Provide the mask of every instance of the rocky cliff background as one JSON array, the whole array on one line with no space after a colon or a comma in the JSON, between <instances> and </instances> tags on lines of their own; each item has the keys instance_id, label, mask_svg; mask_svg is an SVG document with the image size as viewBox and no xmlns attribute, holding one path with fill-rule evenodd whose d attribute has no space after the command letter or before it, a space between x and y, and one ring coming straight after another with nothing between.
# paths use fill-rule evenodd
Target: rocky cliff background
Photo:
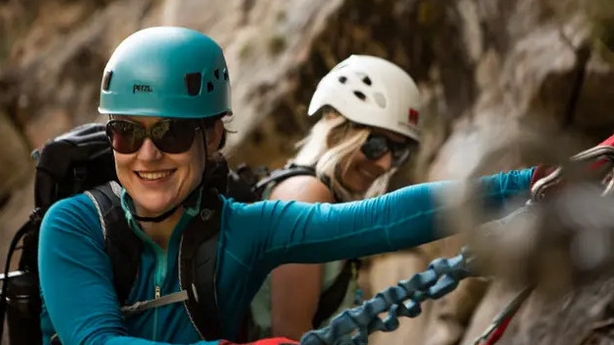
<instances>
[{"instance_id":1,"label":"rocky cliff background","mask_svg":"<svg viewBox=\"0 0 614 345\"><path fill-rule=\"evenodd\" d=\"M293 153L292 144L306 134L313 120L306 117L306 107L319 79L338 62L353 53L377 55L392 60L407 70L418 82L425 101L422 119L425 130L424 148L413 164L394 181L394 187L413 182L462 176L476 171L493 172L538 162L553 151L532 149L519 140L529 134L549 140L551 145L567 154L593 145L610 135L614 126L614 54L614 5L608 0L290 0L124 0L37 1L0 0L0 239L2 259L13 232L23 223L32 208L33 163L29 155L32 149L75 125L101 120L96 111L101 72L114 47L125 37L142 27L157 25L181 25L204 31L224 47L232 80L234 116L228 151L232 163L279 166ZM572 146L561 146L558 135L571 138ZM491 148L506 147L502 154L492 154ZM514 344L513 334L503 340ZM407 338L401 342L414 344Z\"/></svg>"}]
</instances>

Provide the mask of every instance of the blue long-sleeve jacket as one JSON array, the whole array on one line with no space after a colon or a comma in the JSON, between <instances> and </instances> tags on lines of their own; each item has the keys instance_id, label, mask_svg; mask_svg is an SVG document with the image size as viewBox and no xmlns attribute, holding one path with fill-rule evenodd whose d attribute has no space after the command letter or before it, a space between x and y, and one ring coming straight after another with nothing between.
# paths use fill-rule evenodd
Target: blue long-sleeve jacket
<instances>
[{"instance_id":1,"label":"blue long-sleeve jacket","mask_svg":"<svg viewBox=\"0 0 614 345\"><path fill-rule=\"evenodd\" d=\"M316 263L370 255L418 245L435 240L445 235L437 232L435 217L442 208L435 195L455 182L438 182L407 187L379 197L356 202L337 204L312 204L289 201L269 201L246 205L225 198L223 203L217 263L217 294L226 338L233 339L236 335L241 319L258 289L270 270L283 263ZM50 208L42 222L39 250L40 283L43 301L42 324L44 345L56 331L63 344L149 345L154 343L214 345L218 342L201 341L182 304L177 303L157 308L123 319L114 289L110 259L106 254L102 230L95 205L84 193L60 201ZM162 296L179 290L177 257L181 232L193 213L187 210L172 235L166 252L136 228L134 220L127 219L145 243L137 278L130 296L130 303L154 298L156 286L160 287ZM532 168L480 178L487 206L499 209L507 198L528 191Z\"/></svg>"}]
</instances>

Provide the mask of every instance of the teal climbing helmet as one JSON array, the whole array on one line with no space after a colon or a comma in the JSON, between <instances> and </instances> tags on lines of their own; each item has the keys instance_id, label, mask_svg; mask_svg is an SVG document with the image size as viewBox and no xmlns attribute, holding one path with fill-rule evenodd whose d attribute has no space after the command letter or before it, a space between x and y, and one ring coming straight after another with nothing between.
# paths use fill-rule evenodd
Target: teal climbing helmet
<instances>
[{"instance_id":1,"label":"teal climbing helmet","mask_svg":"<svg viewBox=\"0 0 614 345\"><path fill-rule=\"evenodd\" d=\"M152 27L138 31L127 38L116 48L105 67L101 86L99 110L100 114L117 115L134 115L193 119L210 117L232 113L228 70L221 47L209 37L197 31L179 27Z\"/></svg>"}]
</instances>

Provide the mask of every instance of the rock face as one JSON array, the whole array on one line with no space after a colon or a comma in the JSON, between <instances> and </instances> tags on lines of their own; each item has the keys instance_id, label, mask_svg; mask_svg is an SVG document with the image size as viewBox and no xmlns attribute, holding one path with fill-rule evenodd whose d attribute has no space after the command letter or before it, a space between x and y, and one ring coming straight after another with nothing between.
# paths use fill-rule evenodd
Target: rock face
<instances>
[{"instance_id":1,"label":"rock face","mask_svg":"<svg viewBox=\"0 0 614 345\"><path fill-rule=\"evenodd\" d=\"M28 151L76 124L104 120L95 112L101 72L113 48L126 36L142 27L157 25L183 25L206 32L220 43L226 51L233 91L234 118L227 128L237 132L229 137L228 152L231 162L280 166L293 153L292 144L305 135L314 119L305 116L309 99L320 78L335 64L353 53L378 55L396 62L416 78L425 99L421 119L425 129L424 148L412 167L393 180L393 189L410 181L465 177L478 172L487 173L541 161L540 151L521 143L529 132L557 146L557 135L564 132L573 136L575 145L568 152L594 144L611 134L613 126L614 86L612 19L612 5L606 0L310 0L247 0L225 1L173 0L84 0L77 2L50 0L42 2L28 1L0 1L0 162L5 163L0 173L0 238L4 245L32 208L32 166ZM530 336L526 342L546 343ZM440 344L459 342L449 337ZM520 322L533 322L530 314Z\"/></svg>"}]
</instances>

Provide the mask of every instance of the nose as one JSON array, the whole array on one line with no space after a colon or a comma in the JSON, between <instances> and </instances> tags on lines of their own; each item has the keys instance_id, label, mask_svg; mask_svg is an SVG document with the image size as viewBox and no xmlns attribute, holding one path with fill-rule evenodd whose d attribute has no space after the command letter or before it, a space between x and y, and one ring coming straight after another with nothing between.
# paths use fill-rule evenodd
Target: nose
<instances>
[{"instance_id":1,"label":"nose","mask_svg":"<svg viewBox=\"0 0 614 345\"><path fill-rule=\"evenodd\" d=\"M137 159L145 161L154 161L159 159L162 157L162 153L149 138L146 138L142 145L137 153Z\"/></svg>"},{"instance_id":2,"label":"nose","mask_svg":"<svg viewBox=\"0 0 614 345\"><path fill-rule=\"evenodd\" d=\"M388 172L392 167L393 160L392 153L389 151L382 156L373 162L374 164L380 168L384 172Z\"/></svg>"}]
</instances>

